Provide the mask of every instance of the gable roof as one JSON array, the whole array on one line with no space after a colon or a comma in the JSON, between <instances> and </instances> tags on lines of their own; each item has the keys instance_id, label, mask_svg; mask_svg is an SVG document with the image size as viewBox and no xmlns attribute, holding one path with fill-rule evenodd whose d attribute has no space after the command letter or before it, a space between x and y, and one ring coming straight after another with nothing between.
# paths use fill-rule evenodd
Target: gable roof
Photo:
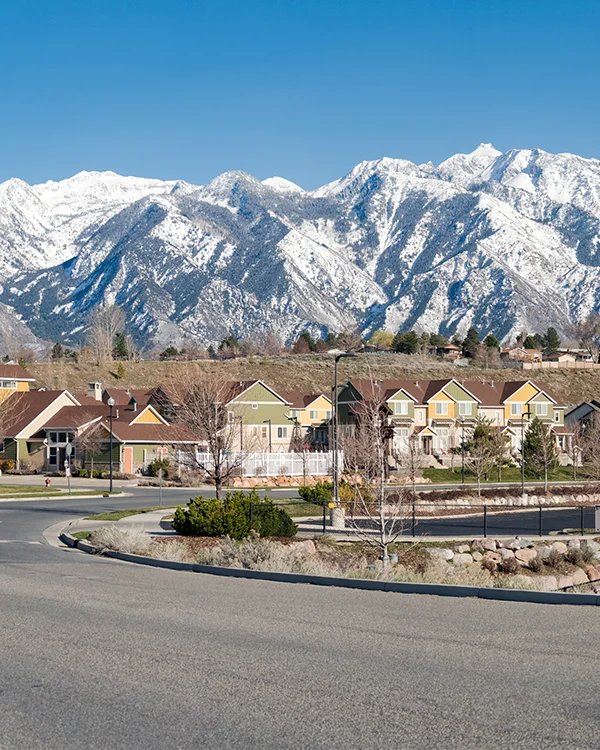
<instances>
[{"instance_id":1,"label":"gable roof","mask_svg":"<svg viewBox=\"0 0 600 750\"><path fill-rule=\"evenodd\" d=\"M106 398L111 397L115 400L115 405L124 406L129 404L133 399L139 404L146 405L154 389L131 389L105 388L103 392L103 400L105 400L105 395L106 393Z\"/></svg>"},{"instance_id":2,"label":"gable roof","mask_svg":"<svg viewBox=\"0 0 600 750\"><path fill-rule=\"evenodd\" d=\"M224 403L228 404L237 399L255 385L260 385L262 386L285 404L289 403L286 399L263 381L259 379L254 380L244 381L231 381L230 385L231 391L230 399Z\"/></svg>"},{"instance_id":3,"label":"gable roof","mask_svg":"<svg viewBox=\"0 0 600 750\"><path fill-rule=\"evenodd\" d=\"M292 409L303 409L308 407L318 399L322 397L326 399L331 405L331 398L323 393L306 393L299 391L290 391L288 392L281 392L279 395L286 400L286 402L290 405Z\"/></svg>"},{"instance_id":4,"label":"gable roof","mask_svg":"<svg viewBox=\"0 0 600 750\"><path fill-rule=\"evenodd\" d=\"M99 420L104 416L108 414L108 407L104 404L100 403L100 405L92 406L87 405L77 406L64 406L58 412L48 419L40 429L78 428Z\"/></svg>"},{"instance_id":5,"label":"gable roof","mask_svg":"<svg viewBox=\"0 0 600 750\"><path fill-rule=\"evenodd\" d=\"M6 399L4 410L4 423L2 427L3 437L16 438L21 433L36 419L42 415L45 410L50 408L56 400L64 394L77 406L77 401L74 396L67 391L49 390L39 390L12 394Z\"/></svg>"},{"instance_id":6,"label":"gable roof","mask_svg":"<svg viewBox=\"0 0 600 750\"><path fill-rule=\"evenodd\" d=\"M13 380L19 380L31 382L35 382L35 378L31 377L30 373L20 365L16 364L0 364L0 379Z\"/></svg>"}]
</instances>

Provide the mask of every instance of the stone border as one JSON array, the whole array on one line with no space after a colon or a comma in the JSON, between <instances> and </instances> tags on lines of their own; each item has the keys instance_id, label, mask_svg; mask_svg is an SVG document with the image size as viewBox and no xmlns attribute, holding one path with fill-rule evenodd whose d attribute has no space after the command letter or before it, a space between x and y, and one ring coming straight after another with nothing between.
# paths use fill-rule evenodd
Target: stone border
<instances>
[{"instance_id":1,"label":"stone border","mask_svg":"<svg viewBox=\"0 0 600 750\"><path fill-rule=\"evenodd\" d=\"M412 594L422 594L455 597L472 597L490 600L551 604L591 605L600 606L600 595L593 594L550 592L441 584L431 584L383 581L322 576L243 569L170 561L139 555L124 553L95 546L84 540L80 540L63 531L58 537L65 545L92 554L99 554L114 559L154 567L229 577L292 583L304 583L322 586L333 586L343 588Z\"/></svg>"}]
</instances>

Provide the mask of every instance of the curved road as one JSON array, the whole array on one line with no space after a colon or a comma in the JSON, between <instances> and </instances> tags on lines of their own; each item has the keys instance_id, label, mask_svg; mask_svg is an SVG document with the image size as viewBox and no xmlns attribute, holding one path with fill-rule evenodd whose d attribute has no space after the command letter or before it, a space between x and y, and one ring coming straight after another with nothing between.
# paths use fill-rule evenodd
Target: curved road
<instances>
[{"instance_id":1,"label":"curved road","mask_svg":"<svg viewBox=\"0 0 600 750\"><path fill-rule=\"evenodd\" d=\"M469 748L597 748L600 744L600 720L597 708L600 672L597 646L600 618L595 608L538 605L345 590L222 578L139 567L49 546L41 534L49 525L108 508L155 504L156 493L138 488L135 497L0 503L0 748L104 748Z\"/></svg>"}]
</instances>

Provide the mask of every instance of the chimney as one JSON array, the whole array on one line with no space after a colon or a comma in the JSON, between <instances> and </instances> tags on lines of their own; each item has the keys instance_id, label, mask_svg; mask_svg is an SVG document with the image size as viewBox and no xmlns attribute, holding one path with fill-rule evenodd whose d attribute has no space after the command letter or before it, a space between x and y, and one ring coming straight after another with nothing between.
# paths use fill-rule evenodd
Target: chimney
<instances>
[{"instance_id":1,"label":"chimney","mask_svg":"<svg viewBox=\"0 0 600 750\"><path fill-rule=\"evenodd\" d=\"M137 401L134 400L132 403L134 413L135 412L137 412Z\"/></svg>"},{"instance_id":2,"label":"chimney","mask_svg":"<svg viewBox=\"0 0 600 750\"><path fill-rule=\"evenodd\" d=\"M101 383L98 382L88 383L88 390L87 395L97 401L102 401L102 390Z\"/></svg>"},{"instance_id":3,"label":"chimney","mask_svg":"<svg viewBox=\"0 0 600 750\"><path fill-rule=\"evenodd\" d=\"M119 410L117 407L115 417L117 419L119 419Z\"/></svg>"}]
</instances>

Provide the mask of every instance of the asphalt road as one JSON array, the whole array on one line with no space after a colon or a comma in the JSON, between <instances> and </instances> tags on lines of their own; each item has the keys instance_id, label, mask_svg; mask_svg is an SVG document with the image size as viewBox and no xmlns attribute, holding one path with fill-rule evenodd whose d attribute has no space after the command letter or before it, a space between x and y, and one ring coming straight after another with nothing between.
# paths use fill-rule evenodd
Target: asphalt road
<instances>
[{"instance_id":1,"label":"asphalt road","mask_svg":"<svg viewBox=\"0 0 600 750\"><path fill-rule=\"evenodd\" d=\"M146 489L132 498L56 500L0 504L0 747L4 750L36 748L426 748L597 748L600 744L600 718L596 701L600 686L599 619L595 608L524 604L344 590L222 578L139 567L47 546L41 532L51 524L111 507L132 507L153 503Z\"/></svg>"}]
</instances>

